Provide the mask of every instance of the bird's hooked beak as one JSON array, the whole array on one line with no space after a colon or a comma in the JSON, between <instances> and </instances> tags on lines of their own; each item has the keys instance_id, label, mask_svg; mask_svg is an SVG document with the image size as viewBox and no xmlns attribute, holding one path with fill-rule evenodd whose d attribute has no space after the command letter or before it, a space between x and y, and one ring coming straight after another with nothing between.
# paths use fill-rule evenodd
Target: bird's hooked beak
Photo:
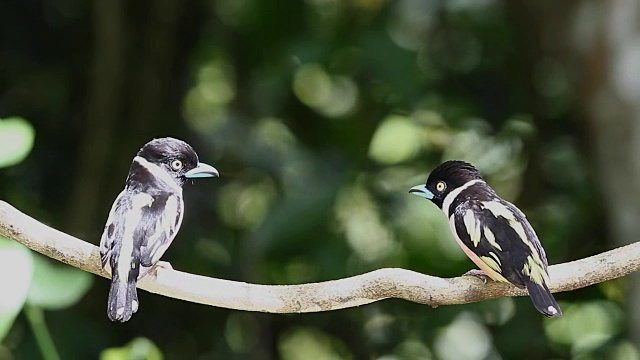
<instances>
[{"instance_id":1,"label":"bird's hooked beak","mask_svg":"<svg viewBox=\"0 0 640 360\"><path fill-rule=\"evenodd\" d=\"M188 171L184 174L185 177L191 179L200 178L215 177L219 177L219 172L214 167L204 163L198 163L197 167L194 168Z\"/></svg>"},{"instance_id":2,"label":"bird's hooked beak","mask_svg":"<svg viewBox=\"0 0 640 360\"><path fill-rule=\"evenodd\" d=\"M434 194L429 190L427 189L426 185L420 185L412 187L408 192L425 198L431 200L434 198Z\"/></svg>"}]
</instances>

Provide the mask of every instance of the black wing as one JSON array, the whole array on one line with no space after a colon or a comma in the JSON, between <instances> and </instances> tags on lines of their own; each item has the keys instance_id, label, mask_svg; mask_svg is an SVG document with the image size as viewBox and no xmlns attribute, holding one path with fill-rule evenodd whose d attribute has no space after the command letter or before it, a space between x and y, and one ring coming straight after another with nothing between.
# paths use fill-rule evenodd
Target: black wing
<instances>
[{"instance_id":1,"label":"black wing","mask_svg":"<svg viewBox=\"0 0 640 360\"><path fill-rule=\"evenodd\" d=\"M174 192L163 192L154 196L154 203L149 207L144 209L141 221L141 225L135 235L136 241L139 245L141 270L138 276L139 278L145 275L151 267L157 263L170 245L180 227L183 216L183 203L181 195Z\"/></svg>"},{"instance_id":2,"label":"black wing","mask_svg":"<svg viewBox=\"0 0 640 360\"><path fill-rule=\"evenodd\" d=\"M131 208L131 203L130 198L126 195L126 191L122 191L117 197L112 206L100 241L100 247L101 265L106 271L111 272L110 263L110 259L112 255L114 244L116 243L115 239L121 239L124 231L124 224L122 220L125 219L126 214Z\"/></svg>"},{"instance_id":3,"label":"black wing","mask_svg":"<svg viewBox=\"0 0 640 360\"><path fill-rule=\"evenodd\" d=\"M543 249L535 233L523 213L507 201L498 198L489 201L471 200L465 201L457 206L454 215L455 231L460 240L490 268L494 270L513 284L521 287L525 285L525 277L538 284L544 283L547 279L547 260Z\"/></svg>"},{"instance_id":4,"label":"black wing","mask_svg":"<svg viewBox=\"0 0 640 360\"><path fill-rule=\"evenodd\" d=\"M181 224L183 212L183 202L180 194L173 191L157 191L152 195L142 192L136 192L129 190L124 190L116 199L113 205L102 235L100 249L102 267L110 273L119 263L123 270L141 266L136 278L142 277L162 256L175 236Z\"/></svg>"}]
</instances>

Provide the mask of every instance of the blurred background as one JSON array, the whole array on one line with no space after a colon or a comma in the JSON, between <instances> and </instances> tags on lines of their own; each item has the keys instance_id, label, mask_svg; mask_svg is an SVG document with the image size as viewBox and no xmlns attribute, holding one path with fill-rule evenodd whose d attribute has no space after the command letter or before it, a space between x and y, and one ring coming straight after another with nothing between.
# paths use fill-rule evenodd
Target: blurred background
<instances>
[{"instance_id":1,"label":"blurred background","mask_svg":"<svg viewBox=\"0 0 640 360\"><path fill-rule=\"evenodd\" d=\"M40 221L97 245L113 199L122 189L131 160L141 146L154 137L174 136L192 143L202 161L218 167L222 177L185 186L186 212L181 232L163 259L179 270L226 279L267 284L292 284L337 279L384 267L400 267L442 277L458 276L474 267L451 238L445 217L432 203L406 193L444 159L463 159L476 164L501 196L516 203L527 214L547 250L550 264L586 257L639 239L640 229L640 3L633 0L592 1L458 0L220 0L214 1L126 0L3 0L0 5L0 198ZM7 359L371 359L640 359L640 282L637 275L557 295L565 316L548 320L536 312L528 298L508 298L434 309L400 300L387 300L353 309L313 314L275 315L234 311L184 302L140 291L141 310L127 324L111 323L106 316L107 281L37 255L8 240L0 238L0 358Z\"/></svg>"}]
</instances>

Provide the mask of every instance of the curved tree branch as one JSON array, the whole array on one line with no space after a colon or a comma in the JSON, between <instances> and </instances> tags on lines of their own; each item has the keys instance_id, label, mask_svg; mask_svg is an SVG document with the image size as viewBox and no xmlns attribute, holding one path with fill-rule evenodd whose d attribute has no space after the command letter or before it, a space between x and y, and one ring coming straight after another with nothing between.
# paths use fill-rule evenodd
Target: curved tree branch
<instances>
[{"instance_id":1,"label":"curved tree branch","mask_svg":"<svg viewBox=\"0 0 640 360\"><path fill-rule=\"evenodd\" d=\"M484 283L471 275L452 278L440 278L398 268L385 268L360 275L337 280L297 285L260 285L224 280L191 274L157 266L156 276L148 275L138 283L138 287L147 291L187 301L232 309L276 313L294 313L327 311L358 306L389 298L397 298L433 306L469 303L491 298L527 295L526 290L521 290L508 284L492 282ZM86 271L105 277L110 277L101 268L99 260L99 249L93 245L49 227L22 213L7 203L0 200L0 235L13 239L42 254ZM550 289L554 292L569 291L624 276L640 269L640 243L635 243L581 260L550 266Z\"/></svg>"}]
</instances>

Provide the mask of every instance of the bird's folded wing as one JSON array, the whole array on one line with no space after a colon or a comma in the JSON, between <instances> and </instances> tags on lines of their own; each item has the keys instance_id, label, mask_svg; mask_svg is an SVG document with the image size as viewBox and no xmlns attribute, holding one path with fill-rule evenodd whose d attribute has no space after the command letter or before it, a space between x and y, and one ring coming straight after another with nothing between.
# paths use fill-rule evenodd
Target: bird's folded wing
<instances>
[{"instance_id":1,"label":"bird's folded wing","mask_svg":"<svg viewBox=\"0 0 640 360\"><path fill-rule=\"evenodd\" d=\"M516 285L524 286L523 277L527 276L537 283L545 281L548 276L546 269L546 258L537 238L523 214L507 201L475 201L471 200L459 205L454 214L455 231L461 242L479 258L482 262L508 280Z\"/></svg>"},{"instance_id":2,"label":"bird's folded wing","mask_svg":"<svg viewBox=\"0 0 640 360\"><path fill-rule=\"evenodd\" d=\"M183 203L180 195L172 192L167 192L154 196L154 203L144 211L141 221L141 231L137 234L140 245L140 263L144 268L149 268L158 262L169 246L174 238L181 224L183 215ZM138 277L142 277L148 270L141 271Z\"/></svg>"},{"instance_id":3,"label":"bird's folded wing","mask_svg":"<svg viewBox=\"0 0 640 360\"><path fill-rule=\"evenodd\" d=\"M123 231L124 231L123 224L116 222L115 220L123 217L130 205L126 200L124 195L126 191L122 191L117 197L112 206L100 241L100 247L101 265L105 270L110 271L110 266L109 262L112 252L115 239L122 237Z\"/></svg>"}]
</instances>

